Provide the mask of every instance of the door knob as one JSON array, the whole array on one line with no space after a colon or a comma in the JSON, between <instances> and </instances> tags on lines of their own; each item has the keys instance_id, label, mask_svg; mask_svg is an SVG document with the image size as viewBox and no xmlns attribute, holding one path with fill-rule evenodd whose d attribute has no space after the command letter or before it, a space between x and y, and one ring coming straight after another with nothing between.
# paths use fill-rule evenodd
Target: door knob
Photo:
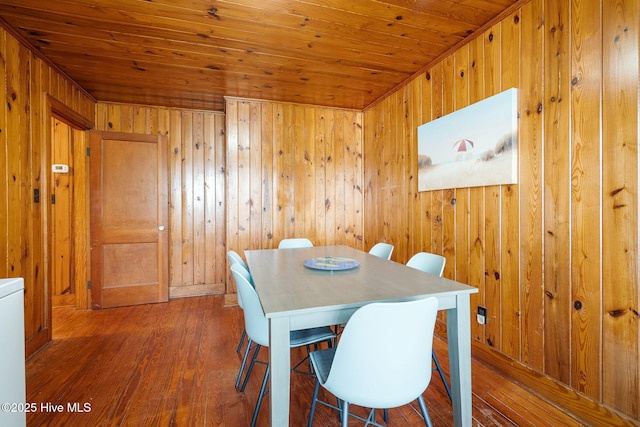
<instances>
[{"instance_id":1,"label":"door knob","mask_svg":"<svg viewBox=\"0 0 640 427\"><path fill-rule=\"evenodd\" d=\"M158 227L159 232L160 231L164 231L165 227L161 225L161 226Z\"/></svg>"}]
</instances>

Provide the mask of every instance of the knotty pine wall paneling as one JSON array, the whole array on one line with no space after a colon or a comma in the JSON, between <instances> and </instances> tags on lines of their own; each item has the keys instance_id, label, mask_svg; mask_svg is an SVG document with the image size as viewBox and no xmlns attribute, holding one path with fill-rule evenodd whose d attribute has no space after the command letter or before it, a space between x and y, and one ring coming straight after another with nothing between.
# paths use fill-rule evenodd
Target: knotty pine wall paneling
<instances>
[{"instance_id":1,"label":"knotty pine wall paneling","mask_svg":"<svg viewBox=\"0 0 640 427\"><path fill-rule=\"evenodd\" d=\"M500 330L502 340L500 344L502 353L517 360L521 358L521 345L520 332L522 325L520 289L512 284L520 283L520 229L519 225L520 207L520 185L504 185L501 189L501 206L500 231L501 235L500 256L501 267L499 273L501 281L500 292L500 317L501 321ZM502 88L520 87L521 61L512 59L520 57L521 41L520 23L521 17L517 12L500 21L501 35L499 42L501 49L501 64L508 63L508 67L500 67L500 72Z\"/></svg>"},{"instance_id":2,"label":"knotty pine wall paneling","mask_svg":"<svg viewBox=\"0 0 640 427\"><path fill-rule=\"evenodd\" d=\"M99 102L96 108L96 129L102 131L123 132L145 134L164 134L168 135L169 181L169 222L166 226L169 233L169 289L171 298L225 292L226 251L225 245L225 145L224 114L215 112Z\"/></svg>"},{"instance_id":3,"label":"knotty pine wall paneling","mask_svg":"<svg viewBox=\"0 0 640 427\"><path fill-rule=\"evenodd\" d=\"M365 182L365 243L383 239L395 243L394 259L402 263L419 250L441 253L448 259L444 275L479 288L479 294L472 296L472 315L480 304L488 309L487 325L479 325L471 315L474 354L594 425L636 425L640 420L640 293L638 289L638 179L640 4L631 0L530 0L479 34L364 112ZM512 87L518 87L519 165L518 184L417 192L416 136L410 129ZM437 333L446 334L444 322L438 322ZM409 215L398 212L397 206L407 206Z\"/></svg>"},{"instance_id":4,"label":"knotty pine wall paneling","mask_svg":"<svg viewBox=\"0 0 640 427\"><path fill-rule=\"evenodd\" d=\"M639 64L640 5L638 1L626 0L602 1L602 128L602 157L601 161L602 181L602 289L602 400L607 404L640 421L640 293L638 287L638 184L639 80L640 71Z\"/></svg>"},{"instance_id":5,"label":"knotty pine wall paneling","mask_svg":"<svg viewBox=\"0 0 640 427\"><path fill-rule=\"evenodd\" d=\"M465 188L451 190L455 193L453 207L454 211L455 236L453 240L455 245L453 255L445 255L451 268L443 273L446 278L455 275L455 279L463 283L470 283L470 273L469 268L470 258L468 249L471 229L471 223L469 213L470 189ZM469 105L469 88L471 75L471 65L475 66L475 62L470 61L470 45L463 45L455 58L455 78L454 82L456 89L454 93L454 104L456 109L464 108ZM431 119L425 116L422 124ZM477 306L477 300L472 302L472 306ZM477 298L475 293L472 298ZM477 330L472 332L477 335ZM472 75L477 77L477 73Z\"/></svg>"},{"instance_id":6,"label":"knotty pine wall paneling","mask_svg":"<svg viewBox=\"0 0 640 427\"><path fill-rule=\"evenodd\" d=\"M570 29L569 21L570 3L565 1L550 2L545 5L545 26L551 30L544 32L543 48L544 76L544 154L543 199L545 221L543 270L545 287L544 310L545 339L544 370L546 374L568 385L570 377L570 360L569 347L565 343L569 342L570 336L571 295L570 286L564 285L570 282L570 231L570 187L571 172L569 135L570 117L570 103L564 101L570 99L570 57L569 53Z\"/></svg>"},{"instance_id":7,"label":"knotty pine wall paneling","mask_svg":"<svg viewBox=\"0 0 640 427\"><path fill-rule=\"evenodd\" d=\"M601 107L601 94L603 82L603 38L601 13L595 13L587 7L571 8L570 34L571 42L569 47L571 59L570 70L570 117L571 205L570 230L571 242L570 255L571 299L573 306L571 313L571 325L570 356L571 364L570 385L582 394L601 400L602 366L602 332L600 319L602 311L602 271L604 259L601 253L602 241L601 207L603 191L601 175L602 162L601 131L602 124L597 113Z\"/></svg>"},{"instance_id":8,"label":"knotty pine wall paneling","mask_svg":"<svg viewBox=\"0 0 640 427\"><path fill-rule=\"evenodd\" d=\"M47 233L52 225L48 224L49 176L50 153L47 143L50 137L51 115L50 99L53 98L80 116L90 120L94 114L94 100L64 76L37 57L14 35L0 27L0 68L4 81L0 87L0 98L4 100L0 105L0 216L0 277L23 277L25 281L25 332L27 357L32 354L51 339L50 286ZM75 247L85 254L85 263L77 262L76 273L86 271L86 238L75 241ZM83 192L83 168L76 169L75 181L80 183L75 192ZM34 202L34 190L40 191L40 203ZM87 277L80 277L83 283ZM81 204L81 199L73 202Z\"/></svg>"},{"instance_id":9,"label":"knotty pine wall paneling","mask_svg":"<svg viewBox=\"0 0 640 427\"><path fill-rule=\"evenodd\" d=\"M543 121L545 117L543 94L543 72L546 65L543 61L544 13L542 0L534 0L523 7L521 11L521 47L520 58L524 65L521 69L521 83L519 97L519 154L519 185L521 192L521 211L520 222L521 250L520 267L522 272L520 285L521 309L521 361L538 371L544 371L544 330L543 235L543 219L542 214L543 192Z\"/></svg>"},{"instance_id":10,"label":"knotty pine wall paneling","mask_svg":"<svg viewBox=\"0 0 640 427\"><path fill-rule=\"evenodd\" d=\"M361 112L312 106L231 98L226 98L227 159L227 248L234 250L242 256L247 249L276 248L282 238L307 237L316 245L328 245L341 244L364 249L363 232L363 127ZM228 293L235 293L234 281L228 277Z\"/></svg>"}]
</instances>

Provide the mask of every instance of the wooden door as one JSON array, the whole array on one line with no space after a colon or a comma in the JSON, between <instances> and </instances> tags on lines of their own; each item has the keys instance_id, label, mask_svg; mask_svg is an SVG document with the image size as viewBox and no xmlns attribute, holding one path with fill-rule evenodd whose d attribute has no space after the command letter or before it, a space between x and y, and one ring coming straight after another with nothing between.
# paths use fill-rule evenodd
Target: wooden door
<instances>
[{"instance_id":1,"label":"wooden door","mask_svg":"<svg viewBox=\"0 0 640 427\"><path fill-rule=\"evenodd\" d=\"M92 132L90 140L91 232L91 291L93 309L168 301L168 223L167 140L166 136L157 136L103 132Z\"/></svg>"}]
</instances>

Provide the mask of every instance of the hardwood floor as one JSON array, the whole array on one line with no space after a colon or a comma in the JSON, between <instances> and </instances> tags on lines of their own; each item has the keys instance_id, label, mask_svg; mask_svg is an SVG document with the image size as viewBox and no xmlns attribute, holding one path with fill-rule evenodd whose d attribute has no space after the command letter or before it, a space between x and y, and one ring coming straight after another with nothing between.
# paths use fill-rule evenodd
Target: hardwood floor
<instances>
[{"instance_id":1,"label":"hardwood floor","mask_svg":"<svg viewBox=\"0 0 640 427\"><path fill-rule=\"evenodd\" d=\"M27 417L28 426L209 426L244 427L249 425L264 368L257 365L245 393L236 392L234 384L241 357L234 351L243 326L239 307L223 307L223 296L207 296L173 300L165 303L92 311L76 311L71 308L55 309L53 315L53 343L27 362L27 399L36 410ZM473 361L473 426L577 426L583 424L479 362ZM306 426L314 379L298 374L292 374L291 426ZM451 406L436 372L424 396L435 427L453 425ZM390 426L424 426L417 403L390 410ZM337 413L318 405L314 426L339 426ZM434 345L444 369L448 371L445 342L435 338ZM263 404L258 424L265 427L268 423L268 395ZM303 356L301 351L292 356L292 361Z\"/></svg>"}]
</instances>

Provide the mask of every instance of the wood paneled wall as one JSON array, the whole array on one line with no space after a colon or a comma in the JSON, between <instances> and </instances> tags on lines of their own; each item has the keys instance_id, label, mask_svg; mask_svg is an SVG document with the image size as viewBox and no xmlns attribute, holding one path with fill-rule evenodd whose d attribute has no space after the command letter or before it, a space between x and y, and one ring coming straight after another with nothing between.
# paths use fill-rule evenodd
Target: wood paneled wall
<instances>
[{"instance_id":1,"label":"wood paneled wall","mask_svg":"<svg viewBox=\"0 0 640 427\"><path fill-rule=\"evenodd\" d=\"M152 134L159 132L169 136L170 182L170 297L227 292L229 304L235 302L235 290L226 270L226 249L231 248L242 254L243 250L276 246L283 237L306 236L317 244L345 244L362 248L363 211L362 166L362 113L353 111L246 100L229 99L226 114L98 102L96 113L96 130Z\"/></svg>"},{"instance_id":2,"label":"wood paneled wall","mask_svg":"<svg viewBox=\"0 0 640 427\"><path fill-rule=\"evenodd\" d=\"M126 104L98 103L96 110L96 130L148 134L164 134L168 135L169 165L169 282L170 298L224 292L226 279L225 220L225 132L224 113L132 105Z\"/></svg>"},{"instance_id":3,"label":"wood paneled wall","mask_svg":"<svg viewBox=\"0 0 640 427\"><path fill-rule=\"evenodd\" d=\"M48 184L49 178L50 151L46 144L49 137L51 121L51 97L79 115L91 119L94 113L94 101L80 89L37 57L15 37L0 27L0 74L4 77L0 89L0 190L0 277L23 277L25 281L25 307L26 353L31 354L50 339L50 306L48 301L50 277L47 258L48 244L46 237L49 193ZM34 202L34 190L40 191L40 202ZM80 244L78 250L87 250Z\"/></svg>"},{"instance_id":4,"label":"wood paneled wall","mask_svg":"<svg viewBox=\"0 0 640 427\"><path fill-rule=\"evenodd\" d=\"M480 304L488 309L487 325L473 324L474 354L492 363L596 425L640 420L639 314L638 267L638 107L640 6L636 0L532 0L364 113L366 244L382 239L395 244L394 260L405 262L412 253L423 250L444 254L448 260L444 276L479 287L479 293L472 298L472 312ZM417 192L417 126L512 87L519 88L519 183L514 185Z\"/></svg>"},{"instance_id":5,"label":"wood paneled wall","mask_svg":"<svg viewBox=\"0 0 640 427\"><path fill-rule=\"evenodd\" d=\"M227 98L226 103L227 154L227 247L242 254L245 249L276 248L282 238L307 237L316 245L342 244L363 249L363 174L362 113L348 110ZM229 279L229 286L233 286L233 281Z\"/></svg>"}]
</instances>

